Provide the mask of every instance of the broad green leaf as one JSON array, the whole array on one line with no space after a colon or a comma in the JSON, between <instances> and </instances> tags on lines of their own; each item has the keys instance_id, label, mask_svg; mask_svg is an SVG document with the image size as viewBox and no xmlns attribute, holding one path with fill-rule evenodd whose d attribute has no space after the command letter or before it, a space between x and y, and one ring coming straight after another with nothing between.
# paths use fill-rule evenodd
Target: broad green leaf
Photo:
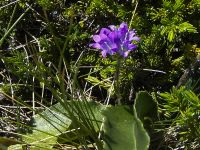
<instances>
[{"instance_id":1,"label":"broad green leaf","mask_svg":"<svg viewBox=\"0 0 200 150\"><path fill-rule=\"evenodd\" d=\"M70 117L69 112L72 112L72 108L75 104L79 109L80 113L85 113L85 117L88 117L83 119L90 119L93 126L96 131L99 131L100 126L102 118L103 118L100 112L101 109L105 107L105 106L98 104L100 103L93 102L73 101L68 101L70 102L65 102L71 105L71 106L70 110L66 110L60 103L58 103L51 107L40 114L36 115L34 118L35 123L32 132L22 137L23 141L24 141L30 145L33 150L53 149L53 145L57 143L57 140L59 136L67 131L72 122ZM22 145L17 145L9 147L10 150L21 149L22 149ZM76 114L74 116L78 118L81 117ZM96 118L98 118L98 123L96 119Z\"/></svg>"},{"instance_id":2,"label":"broad green leaf","mask_svg":"<svg viewBox=\"0 0 200 150\"><path fill-rule=\"evenodd\" d=\"M43 149L52 149L53 145L54 144L55 144L57 140L57 136L61 134L62 132L66 131L69 126L71 122L70 118L69 120L63 113L60 112L64 109L63 108L59 103L39 114L34 117L34 121L32 133L27 134L22 137L23 141L24 141L30 145L31 145L31 149L38 149L36 150ZM21 148L22 150L22 146L20 144L19 146L9 147L10 150L19 149Z\"/></svg>"},{"instance_id":3,"label":"broad green leaf","mask_svg":"<svg viewBox=\"0 0 200 150\"><path fill-rule=\"evenodd\" d=\"M98 134L96 134L100 131L100 127L102 123L103 117L102 113L101 115L101 110L105 109L106 105L103 105L99 103L92 101L85 103L86 104L82 103L76 101L74 105L79 104L80 108L82 109L82 113L85 113L85 116L79 114L80 121L81 119L82 121L80 122L85 122L84 124L80 124L78 133L77 135L77 131L74 130L74 127L77 127L77 123L76 121L72 121L71 126L70 124L69 131L71 128L71 132L68 132L63 134L58 137L58 142L61 144L70 142L69 140L74 143L76 144L80 137L89 138L87 137L97 138L93 141L98 140L95 142L99 142L100 144L99 148L100 147L102 147L102 143L101 140L98 139ZM70 140L69 138L70 136ZM77 117L78 119L78 116ZM68 138L65 138L66 137Z\"/></svg>"},{"instance_id":4,"label":"broad green leaf","mask_svg":"<svg viewBox=\"0 0 200 150\"><path fill-rule=\"evenodd\" d=\"M145 117L151 118L152 120L156 120L158 117L158 109L157 102L153 99L151 95L150 95L145 91L139 91L141 92L137 93L134 106L136 110L138 118L139 117L142 121L146 118Z\"/></svg>"},{"instance_id":5,"label":"broad green leaf","mask_svg":"<svg viewBox=\"0 0 200 150\"><path fill-rule=\"evenodd\" d=\"M142 123L137 116L135 112L134 108L127 106L110 106L103 110L103 115L105 116L105 120L103 126L103 130L104 134L103 135L104 145L104 149L107 150L147 150L149 145L149 137L147 133L143 127Z\"/></svg>"}]
</instances>

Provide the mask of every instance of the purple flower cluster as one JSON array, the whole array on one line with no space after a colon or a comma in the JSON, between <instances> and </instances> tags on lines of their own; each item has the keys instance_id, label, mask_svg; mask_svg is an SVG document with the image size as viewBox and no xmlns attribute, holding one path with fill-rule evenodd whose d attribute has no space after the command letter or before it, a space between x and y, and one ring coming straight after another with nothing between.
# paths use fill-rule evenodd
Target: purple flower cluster
<instances>
[{"instance_id":1,"label":"purple flower cluster","mask_svg":"<svg viewBox=\"0 0 200 150\"><path fill-rule=\"evenodd\" d=\"M89 46L97 49L101 49L103 51L101 52L103 57L106 57L107 54L113 55L113 54L117 53L122 56L125 57L127 57L130 51L131 51L137 48L137 45L133 44L132 41L139 41L140 39L136 34L135 30L133 30L129 31L127 23L122 22L118 28L116 26L112 25L109 26L109 28L103 28L101 29L99 34L97 35L93 35L93 40L96 42L89 45Z\"/></svg>"}]
</instances>

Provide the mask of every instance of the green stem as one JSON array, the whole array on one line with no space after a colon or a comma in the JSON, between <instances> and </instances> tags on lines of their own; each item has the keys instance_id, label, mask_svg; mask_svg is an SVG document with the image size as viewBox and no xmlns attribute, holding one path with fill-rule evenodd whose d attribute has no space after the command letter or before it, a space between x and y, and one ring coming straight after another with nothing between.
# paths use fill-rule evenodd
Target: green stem
<instances>
[{"instance_id":1,"label":"green stem","mask_svg":"<svg viewBox=\"0 0 200 150\"><path fill-rule=\"evenodd\" d=\"M0 47L3 43L3 42L13 29L17 24L24 16L28 11L30 8L31 7L27 8L23 14L14 22L12 26L8 29L4 35L0 40ZM10 24L9 25L10 27Z\"/></svg>"},{"instance_id":2,"label":"green stem","mask_svg":"<svg viewBox=\"0 0 200 150\"><path fill-rule=\"evenodd\" d=\"M120 89L119 80L120 70L121 60L119 55L117 58L116 72L115 77L115 82L116 80L115 85L115 91L117 96L117 100L116 101L118 105L121 105L121 98Z\"/></svg>"},{"instance_id":3,"label":"green stem","mask_svg":"<svg viewBox=\"0 0 200 150\"><path fill-rule=\"evenodd\" d=\"M16 4L14 8L11 16L7 27L6 31L8 31L10 27L14 17L18 4Z\"/></svg>"}]
</instances>

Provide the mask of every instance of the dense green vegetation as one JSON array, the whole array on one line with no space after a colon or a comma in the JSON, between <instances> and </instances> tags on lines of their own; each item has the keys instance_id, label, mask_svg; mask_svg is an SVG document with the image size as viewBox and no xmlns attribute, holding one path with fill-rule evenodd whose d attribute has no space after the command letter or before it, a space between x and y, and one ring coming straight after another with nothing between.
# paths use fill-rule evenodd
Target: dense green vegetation
<instances>
[{"instance_id":1,"label":"dense green vegetation","mask_svg":"<svg viewBox=\"0 0 200 150\"><path fill-rule=\"evenodd\" d=\"M200 29L200 0L146 0L142 1L136 0L84 0L80 1L42 0L18 0L14 1L2 0L0 4L0 93L0 149L49 149L67 149L71 147L78 149L120 149L140 150L149 149L200 149L200 130L199 126L200 104L200 39L199 35ZM100 29L113 25L118 26L121 22L126 22L130 29L135 29L141 39L136 50L129 53L128 58L123 58L121 66L117 65L117 58L113 56L102 57L100 51L89 46L93 42L92 35L99 33ZM120 95L121 105L117 101ZM116 71L118 77L116 81Z\"/></svg>"}]
</instances>

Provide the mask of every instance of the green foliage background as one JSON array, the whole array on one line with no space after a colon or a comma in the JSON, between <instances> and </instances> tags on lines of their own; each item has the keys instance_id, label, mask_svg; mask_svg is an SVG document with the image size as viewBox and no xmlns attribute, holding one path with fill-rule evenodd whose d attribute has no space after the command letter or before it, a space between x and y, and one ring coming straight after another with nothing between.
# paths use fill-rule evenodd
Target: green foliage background
<instances>
[{"instance_id":1,"label":"green foliage background","mask_svg":"<svg viewBox=\"0 0 200 150\"><path fill-rule=\"evenodd\" d=\"M34 52L41 54L44 61L50 61L58 65L58 61L61 53L62 46L65 42L67 36L68 38L64 52L66 59L69 64L75 61L81 52L84 51L84 56L81 65L99 65L107 66L109 60L102 60L99 53L89 48L88 45L91 41L91 35L98 31L102 27L106 27L111 24L117 25L121 22L128 22L131 29L136 29L138 34L142 40L136 52L133 52L127 61L127 65L131 67L130 71L126 73L122 80L124 84L132 82L136 91L143 89L154 90L156 89L163 90L167 89L177 82L183 72L189 65L197 55L196 50L199 46L199 40L198 36L199 26L199 0L186 1L182 0L174 1L162 0L164 1L125 1L99 0L64 2L55 0L53 1L39 0L34 2L30 1L20 1L15 12L12 21L10 18L14 5L1 9L0 13L1 21L1 35L7 30L9 23L13 23L26 8L28 6L32 7L14 28L1 45L1 50L7 50L12 47L15 48L19 45L31 41L34 37L38 39L40 43L40 52ZM161 74L154 72L149 72L141 71L143 68L159 70L166 72L166 74ZM106 68L100 70L101 78L104 78L103 73L112 71ZM0 3L2 6L9 2L5 1Z\"/></svg>"},{"instance_id":2,"label":"green foliage background","mask_svg":"<svg viewBox=\"0 0 200 150\"><path fill-rule=\"evenodd\" d=\"M58 93L62 93L62 85L59 86L60 73L66 67L72 75L77 75L78 79L78 84L81 88L85 85L86 81L92 86L98 84L94 89L92 95L99 101L103 101L111 87L112 81L107 79L112 78L115 72L115 64L110 57L103 59L100 55L99 51L89 48L89 45L92 41L91 36L99 31L100 28L113 24L118 25L122 22L128 22L130 29L136 29L137 33L142 39L136 51L131 53L124 63L121 69L120 84L120 89L124 103L129 104L133 102L137 92L141 90L145 90L150 92L169 92L173 85L177 85L179 78L195 59L200 52L200 40L199 36L200 28L200 0L145 0L141 1L137 0L84 0L80 1L40 0L35 1L29 0L23 0L13 3L11 1L3 0L0 3L0 48L1 64L0 71L5 74L0 76L0 80L3 84L2 89L11 94L10 89L10 79L12 79L12 87L15 91L15 95L21 103L30 98L33 89L39 93L36 98L40 98L42 86L45 84L44 97L45 101L45 105L49 106L51 94L49 87L53 86ZM161 119L174 119L174 114L173 109L177 109L177 104L166 102L167 108L164 101L159 101L158 107L162 105L160 111ZM196 108L191 105L191 109L184 108L185 112L175 115L180 119L176 122L183 132L183 126L190 126L184 123L181 115L185 115L186 120L194 120L195 123L197 119L191 117ZM183 137L180 141L184 143L191 135L184 132ZM74 66L81 55L78 73ZM114 103L115 93L111 94L111 103ZM167 99L171 96L167 95L161 95ZM195 93L189 92L189 96L200 93ZM103 93L99 95L99 87ZM167 110L169 114L162 114ZM169 126L162 125L164 129ZM186 116L185 111L190 112ZM33 81L33 77L38 77ZM194 142L199 139L194 138ZM166 72L161 74L159 71ZM53 103L58 102L54 99ZM175 147L179 146L171 144Z\"/></svg>"}]
</instances>

